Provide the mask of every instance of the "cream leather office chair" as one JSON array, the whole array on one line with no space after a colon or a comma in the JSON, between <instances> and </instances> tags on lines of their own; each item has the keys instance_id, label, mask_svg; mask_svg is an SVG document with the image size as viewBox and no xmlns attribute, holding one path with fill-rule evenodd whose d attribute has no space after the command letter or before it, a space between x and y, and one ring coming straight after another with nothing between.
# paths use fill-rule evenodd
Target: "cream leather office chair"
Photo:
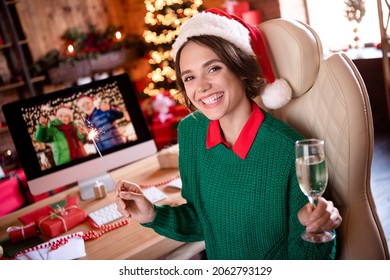
<instances>
[{"instance_id":1,"label":"cream leather office chair","mask_svg":"<svg viewBox=\"0 0 390 280\"><path fill-rule=\"evenodd\" d=\"M384 233L377 215L370 187L370 173L373 150L373 123L369 99L365 85L357 69L348 57L344 54L333 54L327 58L323 58L321 42L317 34L308 26L297 21L284 19L275 19L261 23L259 27L265 38L276 77L286 78L293 90L293 99L284 107L270 113L286 122L309 138L319 138L325 140L329 171L329 183L326 197L331 199L339 209L343 219L343 223L337 231L338 245L338 259L389 259L389 252Z\"/></svg>"}]
</instances>

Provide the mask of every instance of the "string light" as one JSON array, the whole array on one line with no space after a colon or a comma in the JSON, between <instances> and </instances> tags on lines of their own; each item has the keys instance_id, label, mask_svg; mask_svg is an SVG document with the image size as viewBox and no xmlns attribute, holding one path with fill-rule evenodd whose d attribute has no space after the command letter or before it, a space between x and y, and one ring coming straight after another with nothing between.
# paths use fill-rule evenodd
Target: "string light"
<instances>
[{"instance_id":1,"label":"string light","mask_svg":"<svg viewBox=\"0 0 390 280\"><path fill-rule=\"evenodd\" d=\"M150 26L149 30L145 30L143 35L146 42L155 46L156 46L156 50L150 52L149 63L153 68L148 75L150 82L144 90L144 93L151 96L157 95L163 91L168 90L173 94L177 93L177 89L165 89L155 84L157 83L161 84L166 83L173 83L176 79L176 75L174 69L169 65L173 63L171 47L167 50L160 46L172 45L180 31L180 26L195 14L199 13L199 9L203 4L203 0L189 0L185 1L181 0L145 0L144 2L147 11L144 18L145 24ZM158 34L156 31L158 26Z\"/></svg>"},{"instance_id":2,"label":"string light","mask_svg":"<svg viewBox=\"0 0 390 280\"><path fill-rule=\"evenodd\" d=\"M122 33L120 31L116 31L115 34L116 41L117 40L121 40L122 38Z\"/></svg>"},{"instance_id":3,"label":"string light","mask_svg":"<svg viewBox=\"0 0 390 280\"><path fill-rule=\"evenodd\" d=\"M67 48L67 52L70 54L74 54L75 50L73 45L71 44L69 44Z\"/></svg>"}]
</instances>

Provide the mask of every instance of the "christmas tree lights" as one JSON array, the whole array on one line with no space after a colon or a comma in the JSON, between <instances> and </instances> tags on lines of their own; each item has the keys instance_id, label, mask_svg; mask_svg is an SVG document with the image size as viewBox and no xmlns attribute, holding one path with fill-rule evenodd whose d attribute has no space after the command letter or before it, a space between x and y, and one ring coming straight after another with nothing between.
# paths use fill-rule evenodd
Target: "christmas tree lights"
<instances>
[{"instance_id":1,"label":"christmas tree lights","mask_svg":"<svg viewBox=\"0 0 390 280\"><path fill-rule=\"evenodd\" d=\"M148 75L148 84L144 90L144 93L150 96L154 96L164 91L168 91L173 95L177 92L175 84L176 77L174 69L174 64L171 52L171 48L173 43L180 31L180 26L195 14L203 10L202 4L202 0L145 0L145 4L147 12L145 16L145 24L147 28L143 35L146 43L149 44L151 50L149 53L149 63L151 67L151 71Z\"/></svg>"}]
</instances>

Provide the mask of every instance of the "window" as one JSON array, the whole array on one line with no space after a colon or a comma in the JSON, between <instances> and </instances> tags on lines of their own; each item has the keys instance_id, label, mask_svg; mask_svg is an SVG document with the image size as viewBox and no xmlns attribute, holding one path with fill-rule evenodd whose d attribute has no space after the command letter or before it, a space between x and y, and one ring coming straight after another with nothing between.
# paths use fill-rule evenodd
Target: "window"
<instances>
[{"instance_id":1,"label":"window","mask_svg":"<svg viewBox=\"0 0 390 280\"><path fill-rule=\"evenodd\" d=\"M356 25L356 22L350 22L345 16L345 11L346 5L343 0L324 0L320 1L316 0L306 0L307 2L308 12L310 24L319 35L323 44L324 53L331 51L345 50L350 45L354 45L354 35L353 30ZM376 44L380 43L380 34L378 17L377 2L376 0L365 0L365 6L366 12L359 26L359 36L361 44Z\"/></svg>"}]
</instances>

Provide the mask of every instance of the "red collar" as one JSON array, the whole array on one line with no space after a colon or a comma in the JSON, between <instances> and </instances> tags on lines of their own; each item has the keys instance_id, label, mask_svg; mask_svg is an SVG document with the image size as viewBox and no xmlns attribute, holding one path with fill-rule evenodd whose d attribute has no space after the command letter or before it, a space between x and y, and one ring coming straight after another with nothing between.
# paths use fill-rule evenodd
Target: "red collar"
<instances>
[{"instance_id":1,"label":"red collar","mask_svg":"<svg viewBox=\"0 0 390 280\"><path fill-rule=\"evenodd\" d=\"M256 136L258 130L264 118L264 114L256 104L252 101L252 112L248 120L244 126L238 138L234 144L232 148L233 152L238 155L241 159L245 159L251 147ZM230 146L225 140L222 135L218 120L212 120L209 124L207 137L206 142L206 148L209 149L221 143L230 148Z\"/></svg>"}]
</instances>

